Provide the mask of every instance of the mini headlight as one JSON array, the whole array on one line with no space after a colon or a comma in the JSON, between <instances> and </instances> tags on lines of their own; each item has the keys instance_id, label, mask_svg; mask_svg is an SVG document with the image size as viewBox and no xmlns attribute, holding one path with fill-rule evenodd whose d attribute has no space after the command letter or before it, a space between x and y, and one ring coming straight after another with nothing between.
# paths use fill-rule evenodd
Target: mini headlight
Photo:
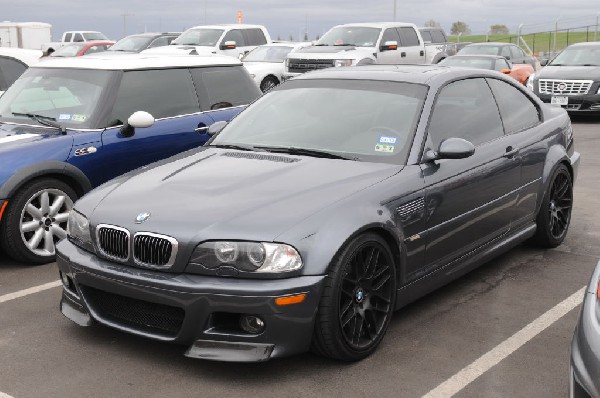
<instances>
[{"instance_id":1,"label":"mini headlight","mask_svg":"<svg viewBox=\"0 0 600 398\"><path fill-rule=\"evenodd\" d=\"M222 266L229 266L243 272L272 273L288 272L297 270L303 267L301 258L297 251L289 245L265 242L246 242L224 241L218 241L214 242L206 242L196 247L190 260L190 264L194 264L199 265L208 270L215 270Z\"/></svg>"},{"instance_id":2,"label":"mini headlight","mask_svg":"<svg viewBox=\"0 0 600 398\"><path fill-rule=\"evenodd\" d=\"M86 216L73 209L69 215L67 227L67 234L70 241L76 245L86 250L93 251L89 222Z\"/></svg>"},{"instance_id":3,"label":"mini headlight","mask_svg":"<svg viewBox=\"0 0 600 398\"><path fill-rule=\"evenodd\" d=\"M334 60L334 67L338 67L351 66L353 61L352 59L342 59L340 60Z\"/></svg>"}]
</instances>

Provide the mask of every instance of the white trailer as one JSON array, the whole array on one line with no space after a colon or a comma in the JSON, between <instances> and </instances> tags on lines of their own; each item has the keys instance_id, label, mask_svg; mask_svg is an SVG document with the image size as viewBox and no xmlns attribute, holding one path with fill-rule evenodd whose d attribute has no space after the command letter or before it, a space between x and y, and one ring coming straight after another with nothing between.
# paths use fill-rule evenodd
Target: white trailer
<instances>
[{"instance_id":1,"label":"white trailer","mask_svg":"<svg viewBox=\"0 0 600 398\"><path fill-rule=\"evenodd\" d=\"M36 22L23 22L19 23L13 22L0 22L0 47L8 47L40 50L43 43L48 43L51 39L51 31L52 25L46 23Z\"/></svg>"}]
</instances>

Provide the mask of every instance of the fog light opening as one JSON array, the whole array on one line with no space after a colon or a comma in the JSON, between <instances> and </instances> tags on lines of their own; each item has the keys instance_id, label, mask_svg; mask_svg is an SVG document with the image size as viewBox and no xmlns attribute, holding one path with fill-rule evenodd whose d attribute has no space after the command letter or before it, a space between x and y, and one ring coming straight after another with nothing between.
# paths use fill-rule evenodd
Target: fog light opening
<instances>
[{"instance_id":1,"label":"fog light opening","mask_svg":"<svg viewBox=\"0 0 600 398\"><path fill-rule=\"evenodd\" d=\"M240 318L240 327L246 332L252 334L259 334L263 332L265 328L265 324L263 320L257 316L253 315L242 315Z\"/></svg>"},{"instance_id":2,"label":"fog light opening","mask_svg":"<svg viewBox=\"0 0 600 398\"><path fill-rule=\"evenodd\" d=\"M69 279L67 275L61 271L59 271L60 278L64 287L67 289L71 288L70 287L69 284Z\"/></svg>"}]
</instances>

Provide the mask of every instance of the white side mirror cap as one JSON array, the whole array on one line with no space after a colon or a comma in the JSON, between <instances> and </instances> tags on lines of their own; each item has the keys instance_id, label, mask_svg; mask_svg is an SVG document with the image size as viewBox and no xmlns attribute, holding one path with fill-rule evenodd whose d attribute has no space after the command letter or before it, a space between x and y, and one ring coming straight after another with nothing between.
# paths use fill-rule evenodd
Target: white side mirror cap
<instances>
[{"instance_id":1,"label":"white side mirror cap","mask_svg":"<svg viewBox=\"0 0 600 398\"><path fill-rule=\"evenodd\" d=\"M136 111L129 117L127 122L129 126L136 128L146 128L150 127L155 123L155 119L150 113L143 111Z\"/></svg>"}]
</instances>

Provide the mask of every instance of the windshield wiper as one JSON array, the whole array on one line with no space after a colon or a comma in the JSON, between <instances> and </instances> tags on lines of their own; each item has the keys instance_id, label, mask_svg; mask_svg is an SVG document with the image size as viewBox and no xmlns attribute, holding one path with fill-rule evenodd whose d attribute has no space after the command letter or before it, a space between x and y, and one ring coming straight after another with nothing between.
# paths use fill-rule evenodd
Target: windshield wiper
<instances>
[{"instance_id":1,"label":"windshield wiper","mask_svg":"<svg viewBox=\"0 0 600 398\"><path fill-rule=\"evenodd\" d=\"M34 120L40 124L45 126L57 128L61 134L66 135L66 130L63 126L58 123L56 123L56 119L54 117L36 114L28 113L12 112L13 115L18 116L25 116L30 118Z\"/></svg>"},{"instance_id":2,"label":"windshield wiper","mask_svg":"<svg viewBox=\"0 0 600 398\"><path fill-rule=\"evenodd\" d=\"M322 158L339 159L348 160L353 160L355 161L359 159L355 157L350 157L330 152L320 150L303 148L289 147L277 147L261 146L257 146L254 148L264 150L268 152L281 153L287 153L293 155L302 155L315 157Z\"/></svg>"},{"instance_id":3,"label":"windshield wiper","mask_svg":"<svg viewBox=\"0 0 600 398\"><path fill-rule=\"evenodd\" d=\"M356 44L346 43L344 44L336 44L333 46L356 46Z\"/></svg>"},{"instance_id":4,"label":"windshield wiper","mask_svg":"<svg viewBox=\"0 0 600 398\"><path fill-rule=\"evenodd\" d=\"M321 43L319 44L315 44L315 46L330 46L330 44Z\"/></svg>"},{"instance_id":5,"label":"windshield wiper","mask_svg":"<svg viewBox=\"0 0 600 398\"><path fill-rule=\"evenodd\" d=\"M208 146L225 149L230 149L246 151L254 151L254 147L249 145L226 144L225 144L209 144Z\"/></svg>"}]
</instances>

